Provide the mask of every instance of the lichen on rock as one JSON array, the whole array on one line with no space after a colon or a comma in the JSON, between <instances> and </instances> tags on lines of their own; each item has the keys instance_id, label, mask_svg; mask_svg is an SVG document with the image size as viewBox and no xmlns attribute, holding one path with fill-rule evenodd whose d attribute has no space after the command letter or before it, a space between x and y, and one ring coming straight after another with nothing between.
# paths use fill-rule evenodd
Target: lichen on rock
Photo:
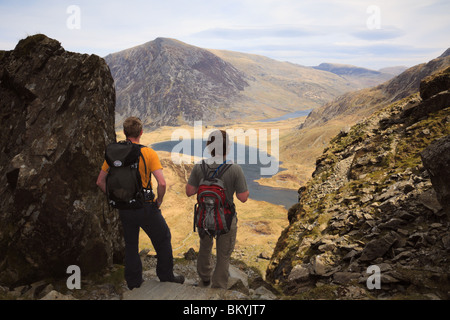
<instances>
[{"instance_id":1,"label":"lichen on rock","mask_svg":"<svg viewBox=\"0 0 450 320\"><path fill-rule=\"evenodd\" d=\"M0 132L0 283L8 285L33 281L45 277L64 275L69 265L79 265L83 273L95 272L113 263L114 258L120 260L123 246L117 217L114 211L109 210L104 196L96 186L95 181L104 157L104 148L106 144L115 140L114 123L115 93L113 78L104 60L97 56L67 52L62 48L60 42L39 34L21 40L13 51L2 52L0 63L0 117L2 121Z\"/></svg>"}]
</instances>

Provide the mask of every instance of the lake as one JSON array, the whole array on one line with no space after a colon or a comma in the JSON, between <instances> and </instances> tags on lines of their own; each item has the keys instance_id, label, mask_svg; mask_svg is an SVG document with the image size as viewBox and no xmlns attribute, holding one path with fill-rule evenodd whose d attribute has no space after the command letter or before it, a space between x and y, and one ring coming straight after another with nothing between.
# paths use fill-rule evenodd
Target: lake
<instances>
[{"instance_id":1,"label":"lake","mask_svg":"<svg viewBox=\"0 0 450 320\"><path fill-rule=\"evenodd\" d=\"M298 202L298 194L296 190L269 187L267 186L263 186L254 181L264 177L272 177L265 175L261 175L261 168L270 167L270 164L264 166L259 159L267 159L267 157L271 157L271 161L278 161L263 151L247 146L239 145L234 142L234 152L229 154L234 154L233 162L239 164L242 168L244 172L249 190L251 199L259 201L266 201L277 205L281 205L288 209L293 205ZM166 141L153 144L150 146L156 151L161 151L172 152L175 146L179 145L181 141ZM191 148L182 149L182 153L191 156L192 154L191 150L194 150L194 145L200 141L192 139L190 141ZM249 159L255 157L256 154L256 163L251 164ZM205 150L206 145L206 141L201 141L202 145L202 150ZM185 139L183 143L190 144ZM245 154L238 150L245 150ZM280 167L279 171L284 171Z\"/></svg>"},{"instance_id":2,"label":"lake","mask_svg":"<svg viewBox=\"0 0 450 320\"><path fill-rule=\"evenodd\" d=\"M286 114L282 116L275 118L259 120L258 122L273 122L295 118L306 116L308 116L312 110L313 109L308 109L310 110L304 110L298 111L291 113Z\"/></svg>"}]
</instances>

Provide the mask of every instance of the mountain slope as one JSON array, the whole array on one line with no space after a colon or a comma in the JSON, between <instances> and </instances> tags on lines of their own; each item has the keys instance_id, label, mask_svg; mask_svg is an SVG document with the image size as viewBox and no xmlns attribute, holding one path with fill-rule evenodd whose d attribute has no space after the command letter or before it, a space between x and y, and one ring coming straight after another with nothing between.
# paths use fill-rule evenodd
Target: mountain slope
<instances>
[{"instance_id":1,"label":"mountain slope","mask_svg":"<svg viewBox=\"0 0 450 320\"><path fill-rule=\"evenodd\" d=\"M116 123L120 123L123 117L133 115L140 116L148 127L153 128L164 125L179 125L198 120L214 124L233 123L237 120L257 120L276 117L291 112L316 108L344 93L358 88L358 86L335 74L286 62L281 62L260 56L227 51L202 49L173 39L159 38L140 46L109 55L105 59L109 66L116 83L117 104L116 109Z\"/></svg>"},{"instance_id":2,"label":"mountain slope","mask_svg":"<svg viewBox=\"0 0 450 320\"><path fill-rule=\"evenodd\" d=\"M246 76L232 66L205 50L191 46L175 40L159 38L152 42L105 57L115 81L117 94L116 121L118 117L134 115L142 117L147 125L158 126L167 124L172 125L178 125L180 116L186 121L197 120L199 115L206 120L215 119L218 115L218 107L230 107L237 93L247 87Z\"/></svg>"},{"instance_id":3,"label":"mountain slope","mask_svg":"<svg viewBox=\"0 0 450 320\"><path fill-rule=\"evenodd\" d=\"M299 163L304 167L305 176L309 176L314 170L315 162L331 139L342 130L346 131L354 124L369 116L381 108L418 91L421 79L436 72L441 69L450 66L450 55L442 55L429 62L412 67L396 77L376 87L347 93L320 107L313 110L305 121L299 126L300 130L295 131L280 141L280 156L283 162ZM305 182L303 178L301 182Z\"/></svg>"},{"instance_id":4,"label":"mountain slope","mask_svg":"<svg viewBox=\"0 0 450 320\"><path fill-rule=\"evenodd\" d=\"M350 84L344 79L332 73L303 66L287 62L277 61L263 56L223 50L210 50L210 51L248 75L251 80L248 81L249 85L242 93L249 101L249 107L255 109L254 106L260 106L257 111L262 111L257 116L261 119L265 117L271 118L280 114L300 110L313 109L320 106L345 92L356 90L357 86Z\"/></svg>"},{"instance_id":5,"label":"mountain slope","mask_svg":"<svg viewBox=\"0 0 450 320\"><path fill-rule=\"evenodd\" d=\"M448 299L450 270L450 212L436 196L440 187L429 178L437 176L444 181L449 181L447 162L447 171L427 171L422 163L421 156L432 154L439 158L448 154L448 149L440 156L435 152L423 152L435 146L433 142L450 135L450 67L445 70L422 81L420 92L382 108L370 117L335 137L319 159L312 179L300 191L300 202L290 209L288 216L290 224L283 232L279 239L267 271L267 279L278 284L286 294L304 298L323 298L327 299L346 298L356 299L377 296L388 298L418 297ZM378 266L381 273L381 289L369 291L366 283L371 273L366 270L373 265ZM428 159L427 163L436 163L440 159Z\"/></svg>"},{"instance_id":6,"label":"mountain slope","mask_svg":"<svg viewBox=\"0 0 450 320\"><path fill-rule=\"evenodd\" d=\"M438 70L450 65L450 56L443 55L429 62L412 67L399 75L384 83L375 87L354 92L347 93L313 111L302 125L301 128L317 126L321 126L328 121L341 119L347 122L354 123L359 120L370 115L382 106L397 101L414 93L419 89L420 81Z\"/></svg>"}]
</instances>

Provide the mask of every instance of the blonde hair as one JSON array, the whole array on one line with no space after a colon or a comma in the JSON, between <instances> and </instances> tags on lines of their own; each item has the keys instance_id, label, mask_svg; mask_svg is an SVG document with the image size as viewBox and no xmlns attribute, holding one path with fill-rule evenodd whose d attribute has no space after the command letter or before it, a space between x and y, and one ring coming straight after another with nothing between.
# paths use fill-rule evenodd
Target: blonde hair
<instances>
[{"instance_id":1,"label":"blonde hair","mask_svg":"<svg viewBox=\"0 0 450 320\"><path fill-rule=\"evenodd\" d=\"M124 121L123 126L124 133L127 138L131 137L134 138L138 138L140 135L143 129L142 121L139 118L135 117L129 117Z\"/></svg>"}]
</instances>

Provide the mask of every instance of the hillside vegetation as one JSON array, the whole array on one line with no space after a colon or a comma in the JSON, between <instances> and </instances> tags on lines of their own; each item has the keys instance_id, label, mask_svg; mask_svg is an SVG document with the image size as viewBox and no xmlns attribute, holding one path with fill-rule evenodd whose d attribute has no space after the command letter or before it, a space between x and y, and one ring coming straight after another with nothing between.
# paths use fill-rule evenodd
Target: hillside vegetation
<instances>
[{"instance_id":1,"label":"hillside vegetation","mask_svg":"<svg viewBox=\"0 0 450 320\"><path fill-rule=\"evenodd\" d=\"M450 270L450 225L447 207L438 202L436 192L438 186L432 184L429 172L422 163L421 154L433 142L450 134L450 67L443 71L422 81L420 93L416 93L395 103L386 106L368 118L334 137L317 161L313 177L300 191L301 200L289 210L289 225L283 232L278 242L267 271L267 278L280 287L287 295L301 298L361 299L374 297L385 298L431 298L448 299ZM381 289L369 291L366 285L369 274L366 268L375 264L381 269Z\"/></svg>"}]
</instances>

